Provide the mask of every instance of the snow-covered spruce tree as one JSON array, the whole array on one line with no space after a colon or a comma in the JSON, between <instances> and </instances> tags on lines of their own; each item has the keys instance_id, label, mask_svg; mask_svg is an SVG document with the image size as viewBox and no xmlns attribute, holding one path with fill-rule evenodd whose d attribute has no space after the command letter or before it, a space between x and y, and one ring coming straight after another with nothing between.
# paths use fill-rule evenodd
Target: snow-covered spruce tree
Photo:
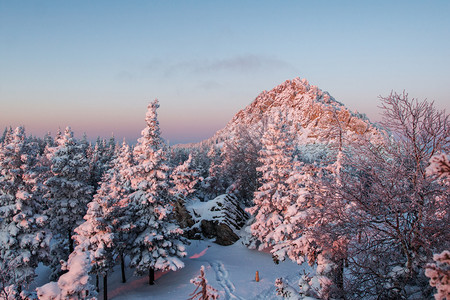
<instances>
[{"instance_id":1,"label":"snow-covered spruce tree","mask_svg":"<svg viewBox=\"0 0 450 300\"><path fill-rule=\"evenodd\" d=\"M11 136L6 139L0 150L0 258L1 286L2 292L15 290L19 295L35 277L35 270L39 262L44 262L48 259L49 245L51 236L47 228L47 216L43 214L43 201L39 189L42 183L38 181L37 166L38 147L36 143L28 142L23 127L18 127ZM0 296L6 298L5 294Z\"/></svg>"},{"instance_id":2,"label":"snow-covered spruce tree","mask_svg":"<svg viewBox=\"0 0 450 300\"><path fill-rule=\"evenodd\" d=\"M116 191L117 195L116 208L120 215L116 219L114 223L115 228L117 228L115 234L117 247L116 250L120 260L121 266L122 282L126 282L125 271L125 262L124 258L130 251L132 243L136 237L134 229L135 227L133 215L133 211L129 209L130 203L129 196L135 191L132 186L131 182L133 169L135 165L132 148L124 141L121 147L117 149L116 159L113 162L113 166L111 171L114 175L113 179L111 182L111 188Z\"/></svg>"},{"instance_id":3,"label":"snow-covered spruce tree","mask_svg":"<svg viewBox=\"0 0 450 300\"><path fill-rule=\"evenodd\" d=\"M112 161L114 157L115 147L115 140L112 136L108 143L103 139L98 138L90 156L90 170L91 174L90 183L94 188L94 192L98 188L102 179L103 174L112 167Z\"/></svg>"},{"instance_id":4,"label":"snow-covered spruce tree","mask_svg":"<svg viewBox=\"0 0 450 300\"><path fill-rule=\"evenodd\" d=\"M203 195L204 200L209 200L213 199L222 194L226 193L227 184L228 180L223 176L222 172L221 163L222 163L221 150L218 146L212 145L206 155L207 161L209 166L207 170L206 176L202 175L204 179L202 182L201 187Z\"/></svg>"},{"instance_id":5,"label":"snow-covered spruce tree","mask_svg":"<svg viewBox=\"0 0 450 300\"><path fill-rule=\"evenodd\" d=\"M173 219L169 190L169 168L166 163L165 147L162 140L156 113L160 103L156 100L148 106L146 117L147 126L142 132L142 136L138 141L134 151L136 165L132 168L132 187L137 190L130 196L130 206L135 218L134 224L137 237L132 244L130 253L131 259L130 265L136 268L136 274L144 274L148 272L150 285L154 283L154 270L176 270L185 266L179 258L186 255L185 248L181 235L183 232Z\"/></svg>"},{"instance_id":6,"label":"snow-covered spruce tree","mask_svg":"<svg viewBox=\"0 0 450 300\"><path fill-rule=\"evenodd\" d=\"M93 297L94 287L89 284L89 274L103 275L103 297L107 300L107 275L115 264L118 256L122 257L122 267L124 267L123 260L123 253L128 242L131 225L128 207L128 196L131 190L129 174L129 170L132 166L132 153L128 145L124 142L121 148L116 150L116 157L113 161L113 167L104 175L93 201L89 203L87 212L84 217L85 222L74 229L76 233L73 237L77 244L68 261L62 268L69 271L62 275L57 282L52 282L37 289L39 299L54 299L51 297L79 297L84 298ZM123 283L125 281L125 274L122 268Z\"/></svg>"},{"instance_id":7,"label":"snow-covered spruce tree","mask_svg":"<svg viewBox=\"0 0 450 300\"><path fill-rule=\"evenodd\" d=\"M287 131L283 117L280 112L273 121L269 125L262 139L262 148L259 153L259 161L261 165L256 170L261 173L260 183L261 185L255 193L254 202L255 205L246 210L254 216L253 224L251 224L251 232L258 242L250 244L250 247L256 247L256 243L260 243L259 248L261 249L272 246L279 241L281 237L276 233L275 229L284 223L284 212L291 204L293 200L288 180L292 174L294 162L292 138Z\"/></svg>"},{"instance_id":8,"label":"snow-covered spruce tree","mask_svg":"<svg viewBox=\"0 0 450 300\"><path fill-rule=\"evenodd\" d=\"M74 139L72 130L68 127L62 137L57 140L58 145L51 158L52 164L51 170L53 175L45 182L49 190L48 199L48 214L50 218L50 227L53 233L52 252L53 262L51 263L55 276L59 271L59 262L68 258L70 253L74 250L72 237L74 228L82 223L87 210L87 204L92 200L92 186L88 185L89 177L89 164L83 146Z\"/></svg>"},{"instance_id":9,"label":"snow-covered spruce tree","mask_svg":"<svg viewBox=\"0 0 450 300\"><path fill-rule=\"evenodd\" d=\"M254 196L254 193L258 187L258 175L257 168L260 164L258 161L258 153L261 149L261 145L259 141L259 137L254 137L242 126L236 128L232 137L225 142L222 151L223 160L220 166L222 170L222 176L230 180L231 185L226 190L236 195L241 202L246 206L249 206Z\"/></svg>"},{"instance_id":10,"label":"snow-covered spruce tree","mask_svg":"<svg viewBox=\"0 0 450 300\"><path fill-rule=\"evenodd\" d=\"M255 206L247 210L254 215L254 220L250 231L257 240L249 241L250 247L255 247L259 243L259 248L272 247L271 252L276 260L290 259L300 264L304 262L306 258L311 265L317 264L317 275L314 295L325 299L337 293L333 287L335 273L338 267L333 261L335 257L333 252L321 247L322 242L331 240L325 239L326 235L312 230L325 221L322 209L326 204L328 199L314 197L315 183L321 175L326 164L318 162L310 163L304 163L299 160L305 154L297 151L298 157L294 157L293 139L291 133L286 129L287 125L280 114L276 119L269 123L262 141L263 145L260 154L260 161L261 165L258 169L262 174L260 187L255 194L254 202ZM310 289L300 292L308 294ZM334 181L339 176L333 174ZM332 249L336 248L338 244L334 243ZM340 261L340 257L335 259Z\"/></svg>"},{"instance_id":11,"label":"snow-covered spruce tree","mask_svg":"<svg viewBox=\"0 0 450 300\"><path fill-rule=\"evenodd\" d=\"M218 291L208 284L208 282L205 276L205 268L202 264L200 271L200 275L191 280L191 283L195 285L197 287L196 288L192 294L190 294L191 297L187 300L209 300L218 299L219 295Z\"/></svg>"},{"instance_id":12,"label":"snow-covered spruce tree","mask_svg":"<svg viewBox=\"0 0 450 300\"><path fill-rule=\"evenodd\" d=\"M121 260L122 270L122 281L125 282L123 257L126 246L129 242L131 227L128 206L128 197L131 192L131 188L130 179L127 173L132 166L132 157L130 149L125 142L113 161L113 167L105 173L94 197L92 202L88 203L88 209L86 215L84 216L85 222L75 229L76 234L74 238L78 244L84 244L88 250L92 252L92 267L90 272L99 276L103 276L104 297L107 297L107 277L114 266L119 256Z\"/></svg>"},{"instance_id":13,"label":"snow-covered spruce tree","mask_svg":"<svg viewBox=\"0 0 450 300\"><path fill-rule=\"evenodd\" d=\"M83 243L76 246L74 250L70 255L68 261L62 266L67 272L60 276L57 282L50 282L36 289L38 299L43 300L70 300L74 299L95 300L96 292L94 287L89 282L89 275L92 265L92 252L88 250L88 244Z\"/></svg>"},{"instance_id":14,"label":"snow-covered spruce tree","mask_svg":"<svg viewBox=\"0 0 450 300\"><path fill-rule=\"evenodd\" d=\"M194 149L188 148L190 149L178 147L172 147L169 149L168 158L171 167L177 166L181 164L186 160L188 159L190 153L191 154L193 150Z\"/></svg>"},{"instance_id":15,"label":"snow-covered spruce tree","mask_svg":"<svg viewBox=\"0 0 450 300\"><path fill-rule=\"evenodd\" d=\"M117 239L114 226L115 218L120 216L116 208L117 195L108 182L115 180L114 175L105 174L92 202L88 203L88 209L86 215L84 216L85 222L80 225L74 230L76 234L73 237L78 245L85 244L85 251L89 251L92 258L90 273L99 276L103 276L104 280L104 296L107 297L107 276L111 271L115 264L117 252L116 251Z\"/></svg>"},{"instance_id":16,"label":"snow-covered spruce tree","mask_svg":"<svg viewBox=\"0 0 450 300\"><path fill-rule=\"evenodd\" d=\"M192 162L192 155L190 154L187 160L172 170L170 177L173 186L170 191L175 197L188 198L193 195L196 191L198 187L197 186L202 179L199 174L199 172L193 169Z\"/></svg>"},{"instance_id":17,"label":"snow-covered spruce tree","mask_svg":"<svg viewBox=\"0 0 450 300\"><path fill-rule=\"evenodd\" d=\"M170 176L172 186L170 192L174 199L173 201L174 209L174 216L178 224L183 228L189 227L194 224L188 224L188 220L185 218L186 208L185 206L186 202L196 196L195 194L200 185L200 181L204 179L200 177L199 172L193 169L192 162L192 154L190 154L187 160L180 165L174 168Z\"/></svg>"},{"instance_id":18,"label":"snow-covered spruce tree","mask_svg":"<svg viewBox=\"0 0 450 300\"><path fill-rule=\"evenodd\" d=\"M337 112L333 110L333 127L328 134L332 138L327 146L329 149L323 159L316 159L312 162L305 158L312 154L305 149L298 153L299 160L306 163L298 164L294 170L294 174L288 180L295 200L284 214L286 222L276 229L283 238L273 249L272 253L280 259L289 258L300 263L306 258L311 266L316 264L316 274L311 276L304 276L299 285L303 294L325 299L330 297L335 298L341 298L344 292L344 264L347 253L347 236L345 231L333 231L340 221L332 216L336 214L341 214L341 210L349 209L339 194L332 192L341 186L341 172L344 167L344 161L347 142L344 143L345 136L342 131L343 126L338 118ZM333 189L328 189L330 181L333 185Z\"/></svg>"},{"instance_id":19,"label":"snow-covered spruce tree","mask_svg":"<svg viewBox=\"0 0 450 300\"><path fill-rule=\"evenodd\" d=\"M12 138L13 132L13 130L11 126L10 127L6 127L4 131L0 141L1 141L1 145L6 145L10 143Z\"/></svg>"},{"instance_id":20,"label":"snow-covered spruce tree","mask_svg":"<svg viewBox=\"0 0 450 300\"><path fill-rule=\"evenodd\" d=\"M345 235L336 235L330 236L327 231L322 230L323 226L333 227L336 223L331 222L328 216L339 205L330 203L329 199L338 200L334 198L317 197L315 193L316 186L321 187L318 181L323 175L324 170L319 166L299 164L294 168L291 177L287 180L292 194L293 201L282 211L283 221L273 231L273 236L276 237L276 242L271 251L274 257L280 260L290 259L300 264L307 260L311 266L316 266L316 274L310 277L315 286L309 286L307 281L300 283L301 293L323 299L334 298L339 298L342 288L343 281L341 263L345 257L345 250L346 242Z\"/></svg>"},{"instance_id":21,"label":"snow-covered spruce tree","mask_svg":"<svg viewBox=\"0 0 450 300\"><path fill-rule=\"evenodd\" d=\"M1 137L0 135L0 145L2 144L6 137L8 133L8 127L5 127L4 131L2 135Z\"/></svg>"}]
</instances>

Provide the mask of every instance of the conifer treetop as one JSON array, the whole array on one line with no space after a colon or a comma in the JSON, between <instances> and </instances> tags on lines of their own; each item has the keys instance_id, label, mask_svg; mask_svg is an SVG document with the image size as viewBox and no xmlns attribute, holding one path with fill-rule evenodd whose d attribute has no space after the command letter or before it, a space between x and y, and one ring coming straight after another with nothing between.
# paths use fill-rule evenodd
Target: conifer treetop
<instances>
[{"instance_id":1,"label":"conifer treetop","mask_svg":"<svg viewBox=\"0 0 450 300\"><path fill-rule=\"evenodd\" d=\"M158 99L156 99L148 105L148 109L146 115L145 122L146 120L146 127L141 131L142 136L139 140L139 143L143 145L149 145L152 150L157 150L161 148L162 144L161 133L160 134L159 123L157 117L157 111L156 111L159 107L159 103Z\"/></svg>"}]
</instances>

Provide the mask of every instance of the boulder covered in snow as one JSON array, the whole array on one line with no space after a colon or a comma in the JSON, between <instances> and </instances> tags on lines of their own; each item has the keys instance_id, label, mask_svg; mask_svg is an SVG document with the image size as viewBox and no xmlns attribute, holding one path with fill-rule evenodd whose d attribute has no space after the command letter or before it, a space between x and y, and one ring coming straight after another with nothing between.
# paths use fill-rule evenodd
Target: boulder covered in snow
<instances>
[{"instance_id":1,"label":"boulder covered in snow","mask_svg":"<svg viewBox=\"0 0 450 300\"><path fill-rule=\"evenodd\" d=\"M212 200L205 202L196 201L188 203L186 207L195 222L195 225L191 226L189 230L196 230L200 229L201 233L207 238L215 238L215 242L220 245L231 245L239 239L238 231L244 226L248 216L246 212L240 206L235 196L229 194L225 194L219 196Z\"/></svg>"}]
</instances>

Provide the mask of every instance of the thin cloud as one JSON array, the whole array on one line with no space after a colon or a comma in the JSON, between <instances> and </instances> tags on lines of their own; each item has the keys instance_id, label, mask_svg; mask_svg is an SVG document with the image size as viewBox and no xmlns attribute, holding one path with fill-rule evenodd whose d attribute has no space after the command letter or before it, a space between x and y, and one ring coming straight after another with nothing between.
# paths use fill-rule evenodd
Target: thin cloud
<instances>
[{"instance_id":1,"label":"thin cloud","mask_svg":"<svg viewBox=\"0 0 450 300\"><path fill-rule=\"evenodd\" d=\"M229 73L236 74L260 72L264 71L269 72L289 70L295 70L294 67L285 61L271 57L259 55L248 54L246 55L240 55L232 57L219 59L196 59L171 62L170 60L166 60L156 58L144 64L141 69L141 77L155 76L156 75L161 78L171 78L180 75L208 75L220 73ZM134 77L136 72L123 71L117 76L121 79L129 79ZM205 83L202 88L218 88L211 84Z\"/></svg>"},{"instance_id":2,"label":"thin cloud","mask_svg":"<svg viewBox=\"0 0 450 300\"><path fill-rule=\"evenodd\" d=\"M242 55L229 58L210 60L191 60L178 62L167 67L164 73L167 76L171 76L180 72L183 72L195 74L208 74L220 72L239 73L250 73L260 71L273 71L278 70L293 69L293 66L282 60L274 58L256 55Z\"/></svg>"},{"instance_id":3,"label":"thin cloud","mask_svg":"<svg viewBox=\"0 0 450 300\"><path fill-rule=\"evenodd\" d=\"M245 55L243 56L238 56L230 58L214 61L202 67L198 68L197 72L216 72L220 71L239 72L251 72L263 70L268 70L285 69L291 67L288 63L278 59L268 57L253 55Z\"/></svg>"}]
</instances>

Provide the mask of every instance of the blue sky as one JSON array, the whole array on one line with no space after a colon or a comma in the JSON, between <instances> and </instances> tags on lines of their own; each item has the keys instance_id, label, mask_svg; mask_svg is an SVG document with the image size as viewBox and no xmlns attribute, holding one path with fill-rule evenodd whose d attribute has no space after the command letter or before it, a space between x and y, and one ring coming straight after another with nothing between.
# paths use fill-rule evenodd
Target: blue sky
<instances>
[{"instance_id":1,"label":"blue sky","mask_svg":"<svg viewBox=\"0 0 450 300\"><path fill-rule=\"evenodd\" d=\"M405 90L414 98L434 100L438 108L450 110L450 1L10 1L0 0L0 127L25 125L28 133L39 135L70 125L79 137L85 132L92 140L99 136L109 137L113 131L118 140L125 137L132 143L139 135L143 127L147 103L158 97L160 102L159 116L163 134L171 143L197 141L210 136L225 125L237 111L245 107L263 90L268 90L288 79L301 76L326 91L350 108L366 114L373 120L379 119L378 96Z\"/></svg>"}]
</instances>

